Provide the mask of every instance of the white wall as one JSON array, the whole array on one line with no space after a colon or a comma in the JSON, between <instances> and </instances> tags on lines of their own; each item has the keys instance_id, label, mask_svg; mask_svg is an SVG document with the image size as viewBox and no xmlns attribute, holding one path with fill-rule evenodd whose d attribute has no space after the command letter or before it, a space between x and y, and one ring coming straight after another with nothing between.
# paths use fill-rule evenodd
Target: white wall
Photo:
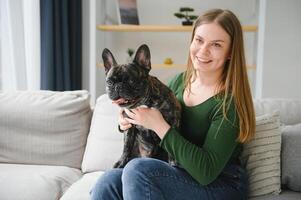
<instances>
[{"instance_id":1,"label":"white wall","mask_svg":"<svg viewBox=\"0 0 301 200\"><path fill-rule=\"evenodd\" d=\"M301 72L301 65L300 61L301 55L301 44L300 40L301 32L301 11L300 13L301 5L301 1L297 0L289 0L285 1L279 0L261 0L261 14L260 21L264 22L261 23L259 29L264 29L264 32L259 34L259 43L258 47L262 58L259 59L258 66L259 78L257 81L257 88L258 88L256 96L258 98L272 98L276 97L285 98L301 98L301 86L300 82Z\"/></svg>"},{"instance_id":2,"label":"white wall","mask_svg":"<svg viewBox=\"0 0 301 200\"><path fill-rule=\"evenodd\" d=\"M96 99L100 94L104 93L104 74L101 70L97 70L96 65L98 52L100 48L97 48L97 44L101 43L103 37L97 36L97 32L96 25L104 23L104 16L105 10L104 12L105 7L101 6L101 0L90 0L82 2L83 8L82 6L83 36L82 44L83 50L83 60L82 58L83 71L82 84L83 88L89 91L91 95L91 104L94 105Z\"/></svg>"},{"instance_id":3,"label":"white wall","mask_svg":"<svg viewBox=\"0 0 301 200\"><path fill-rule=\"evenodd\" d=\"M89 54L94 54L97 63L102 63L101 54L103 48L109 48L116 58L118 63L125 63L127 55L126 52L127 48L131 48L135 49L140 45L144 43L148 44L150 48L152 56L152 63L162 63L166 57L171 57L175 63L181 64L185 64L187 59L189 43L191 34L187 32L176 33L172 32L158 32L154 33L148 32L110 32L96 31L96 36L95 40L96 46L94 51L89 52ZM204 0L200 1L196 0L148 0L137 0L140 24L172 24L176 25L181 24L181 20L172 15L181 7L186 6L193 7L195 10L194 14L198 15L207 10L213 8L231 9L239 18L243 25L257 25L258 9L257 0L244 1L238 0L229 0L225 1L215 0ZM104 24L104 12L110 13L112 18L116 17L116 0L91 0L96 2L96 24ZM247 60L248 64L256 64L256 56L255 51L256 38L254 33L245 33ZM96 97L104 93L104 68L96 68L96 78L95 83ZM152 68L154 74L165 80L169 79L176 71L171 69L162 69L160 70ZM254 71L250 71L250 78L252 83L255 76ZM166 76L162 75L162 71L170 73ZM111 24L115 22L107 20L107 23ZM91 84L89 87L86 83L87 88L91 88ZM87 80L90 78L83 78Z\"/></svg>"},{"instance_id":4,"label":"white wall","mask_svg":"<svg viewBox=\"0 0 301 200\"><path fill-rule=\"evenodd\" d=\"M90 70L89 63L89 53L90 55L89 46L90 46L89 39L89 32L90 34L89 25L90 17L89 13L90 9L89 8L89 3L92 1L83 1L82 4L82 30L83 28L82 37L82 50L83 48L82 55L82 74L83 72L82 79L82 85L83 89L85 89L89 90L90 85L89 82L89 74Z\"/></svg>"}]
</instances>

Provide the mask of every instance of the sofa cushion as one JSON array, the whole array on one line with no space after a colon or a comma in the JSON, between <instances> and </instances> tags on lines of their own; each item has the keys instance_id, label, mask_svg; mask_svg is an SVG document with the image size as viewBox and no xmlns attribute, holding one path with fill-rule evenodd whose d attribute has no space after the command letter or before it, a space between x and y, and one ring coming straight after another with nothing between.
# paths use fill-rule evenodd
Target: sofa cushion
<instances>
[{"instance_id":1,"label":"sofa cushion","mask_svg":"<svg viewBox=\"0 0 301 200\"><path fill-rule=\"evenodd\" d=\"M246 167L249 178L249 196L252 197L272 193L279 194L281 186L280 179L280 161L281 139L281 132L279 118L279 112L276 112L272 114L267 114L260 116L256 117L256 133L254 138L248 143L244 144L244 149L242 153L242 162Z\"/></svg>"},{"instance_id":2,"label":"sofa cushion","mask_svg":"<svg viewBox=\"0 0 301 200\"><path fill-rule=\"evenodd\" d=\"M17 91L13 92L0 92L0 163L32 164L61 165L80 168L84 151L92 113L89 102L89 96L87 91L54 92L50 91Z\"/></svg>"},{"instance_id":3,"label":"sofa cushion","mask_svg":"<svg viewBox=\"0 0 301 200\"><path fill-rule=\"evenodd\" d=\"M285 126L282 130L282 183L292 190L301 192L301 123L298 124Z\"/></svg>"},{"instance_id":4,"label":"sofa cushion","mask_svg":"<svg viewBox=\"0 0 301 200\"><path fill-rule=\"evenodd\" d=\"M123 134L118 131L118 115L119 107L115 105L114 106L105 93L97 99L96 105L93 114L90 131L88 138L85 152L82 165L82 171L86 173L101 170L106 170L112 168L113 164L118 160L122 153L123 145Z\"/></svg>"},{"instance_id":5,"label":"sofa cushion","mask_svg":"<svg viewBox=\"0 0 301 200\"><path fill-rule=\"evenodd\" d=\"M293 125L299 123L301 123L301 100L299 99L290 99L273 98L269 99L255 99L254 102L254 107L256 112L256 116L258 116L263 115L267 113L271 113L276 110L280 111L280 122L286 125Z\"/></svg>"},{"instance_id":6,"label":"sofa cushion","mask_svg":"<svg viewBox=\"0 0 301 200\"><path fill-rule=\"evenodd\" d=\"M0 188L1 200L55 200L59 199L68 188L82 176L80 170L78 169L61 166L51 166L33 165L11 164L0 164Z\"/></svg>"},{"instance_id":7,"label":"sofa cushion","mask_svg":"<svg viewBox=\"0 0 301 200\"><path fill-rule=\"evenodd\" d=\"M89 200L90 198L90 192L93 187L96 183L96 182L99 178L104 172L98 171L100 172L96 172L88 173L86 174L71 186L64 194L60 200Z\"/></svg>"},{"instance_id":8,"label":"sofa cushion","mask_svg":"<svg viewBox=\"0 0 301 200\"><path fill-rule=\"evenodd\" d=\"M270 194L257 197L248 199L251 200L300 200L301 198L301 193L288 190L283 190L285 191L282 191L280 195L274 195Z\"/></svg>"}]
</instances>

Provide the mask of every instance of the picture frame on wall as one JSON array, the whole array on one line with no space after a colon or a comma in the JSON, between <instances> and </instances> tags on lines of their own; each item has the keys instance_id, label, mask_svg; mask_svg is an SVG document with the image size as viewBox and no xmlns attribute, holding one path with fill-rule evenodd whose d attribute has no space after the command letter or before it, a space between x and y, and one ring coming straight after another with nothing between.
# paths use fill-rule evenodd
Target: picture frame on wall
<instances>
[{"instance_id":1,"label":"picture frame on wall","mask_svg":"<svg viewBox=\"0 0 301 200\"><path fill-rule=\"evenodd\" d=\"M137 1L135 0L117 0L118 20L120 25L121 24L126 24L139 25L139 21L137 5Z\"/></svg>"}]
</instances>

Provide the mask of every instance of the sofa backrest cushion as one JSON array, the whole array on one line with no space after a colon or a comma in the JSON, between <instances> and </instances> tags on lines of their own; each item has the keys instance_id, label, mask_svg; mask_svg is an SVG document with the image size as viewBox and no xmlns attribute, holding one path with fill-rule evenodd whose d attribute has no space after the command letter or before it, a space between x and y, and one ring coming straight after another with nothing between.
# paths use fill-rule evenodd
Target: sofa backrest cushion
<instances>
[{"instance_id":1,"label":"sofa backrest cushion","mask_svg":"<svg viewBox=\"0 0 301 200\"><path fill-rule=\"evenodd\" d=\"M282 184L291 189L291 190L301 192L301 123L294 125L288 125L283 127L282 132L282 142L283 140L282 147Z\"/></svg>"},{"instance_id":2,"label":"sofa backrest cushion","mask_svg":"<svg viewBox=\"0 0 301 200\"><path fill-rule=\"evenodd\" d=\"M92 113L89 102L89 95L87 91L54 92L52 91L17 91L13 92L0 92L0 162L5 163L35 164L62 165L71 167L80 168L85 148L87 136L89 131L91 117Z\"/></svg>"},{"instance_id":3,"label":"sofa backrest cushion","mask_svg":"<svg viewBox=\"0 0 301 200\"><path fill-rule=\"evenodd\" d=\"M275 98L273 99L258 99L254 100L254 105L256 113L256 116L268 113L271 113L276 110L280 110L280 121L282 126L281 131L282 136L281 151L281 184L290 189L296 191L301 191L301 173L300 169L301 163L301 150L300 146L301 142L301 99L279 99Z\"/></svg>"},{"instance_id":4,"label":"sofa backrest cushion","mask_svg":"<svg viewBox=\"0 0 301 200\"><path fill-rule=\"evenodd\" d=\"M278 98L270 99L266 98L268 99L255 99L254 102L254 107L256 112L256 116L258 116L263 115L269 113L273 113L277 109L280 113L280 122L283 124L287 125L291 125L299 123L301 123L301 99L284 99Z\"/></svg>"},{"instance_id":5,"label":"sofa backrest cushion","mask_svg":"<svg viewBox=\"0 0 301 200\"><path fill-rule=\"evenodd\" d=\"M97 100L94 110L91 125L90 131L87 142L86 149L82 165L82 171L86 173L95 171L111 169L113 165L120 157L122 153L123 147L123 134L118 131L118 117L119 107L113 104L106 94L100 96Z\"/></svg>"}]
</instances>

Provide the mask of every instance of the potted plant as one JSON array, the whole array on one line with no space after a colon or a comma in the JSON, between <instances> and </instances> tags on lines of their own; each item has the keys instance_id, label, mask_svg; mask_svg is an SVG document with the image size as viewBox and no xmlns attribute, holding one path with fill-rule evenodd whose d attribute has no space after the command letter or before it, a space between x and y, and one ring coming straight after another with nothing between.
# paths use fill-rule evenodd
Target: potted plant
<instances>
[{"instance_id":1,"label":"potted plant","mask_svg":"<svg viewBox=\"0 0 301 200\"><path fill-rule=\"evenodd\" d=\"M194 20L197 19L198 16L189 14L189 13L194 11L194 9L189 7L180 7L179 12L175 13L174 15L178 18L183 19L184 17L185 21L182 21L182 25L192 25Z\"/></svg>"},{"instance_id":2,"label":"potted plant","mask_svg":"<svg viewBox=\"0 0 301 200\"><path fill-rule=\"evenodd\" d=\"M132 57L134 53L134 49L130 48L128 48L127 51L127 56L128 54L127 61L129 63L133 61L133 57Z\"/></svg>"}]
</instances>

